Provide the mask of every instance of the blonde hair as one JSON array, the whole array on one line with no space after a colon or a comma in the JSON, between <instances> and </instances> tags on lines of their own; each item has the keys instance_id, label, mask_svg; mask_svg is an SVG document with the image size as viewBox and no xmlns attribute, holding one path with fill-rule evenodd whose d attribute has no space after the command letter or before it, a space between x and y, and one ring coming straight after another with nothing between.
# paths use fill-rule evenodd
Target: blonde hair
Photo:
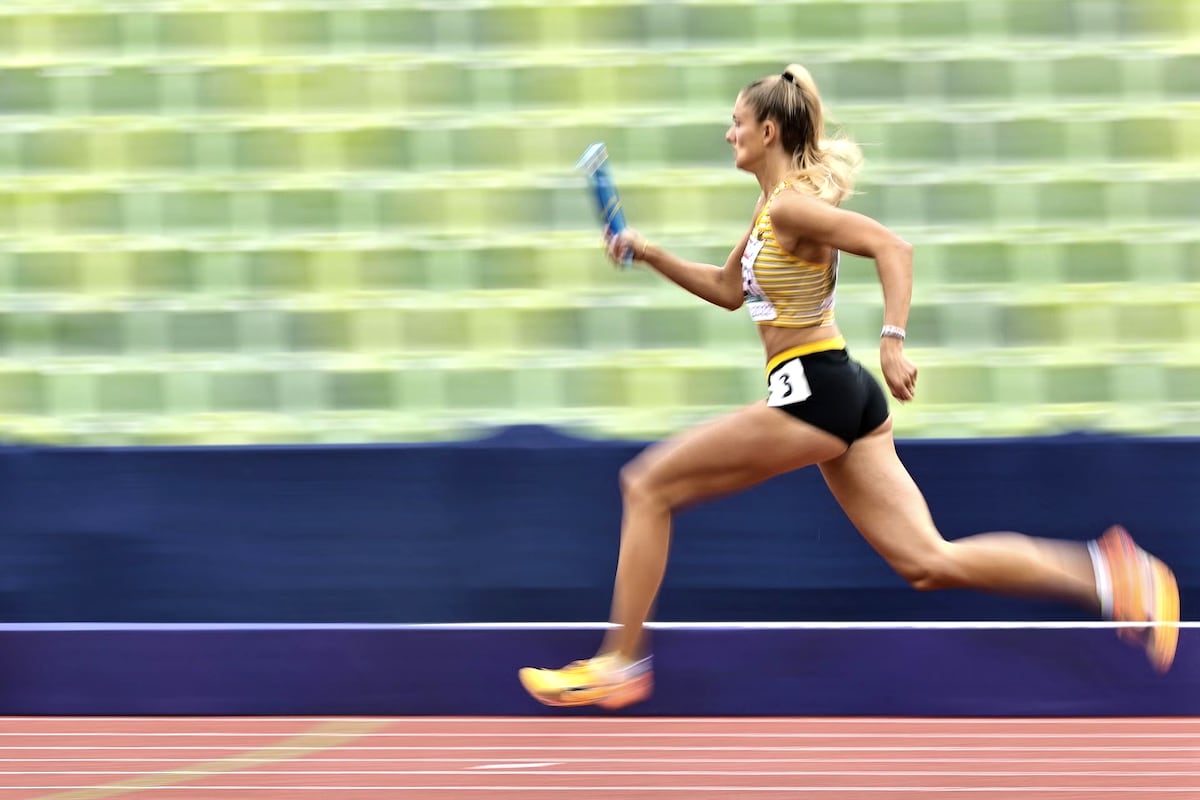
<instances>
[{"instance_id":1,"label":"blonde hair","mask_svg":"<svg viewBox=\"0 0 1200 800\"><path fill-rule=\"evenodd\" d=\"M817 197L837 206L852 194L856 174L862 163L862 153L857 144L845 136L826 137L820 95L810 72L800 65L792 64L782 74L765 77L746 86L742 93L745 100L756 113L758 123L772 118L780 127L780 140L786 152L792 153L792 170L789 176L793 181L809 188Z\"/></svg>"}]
</instances>

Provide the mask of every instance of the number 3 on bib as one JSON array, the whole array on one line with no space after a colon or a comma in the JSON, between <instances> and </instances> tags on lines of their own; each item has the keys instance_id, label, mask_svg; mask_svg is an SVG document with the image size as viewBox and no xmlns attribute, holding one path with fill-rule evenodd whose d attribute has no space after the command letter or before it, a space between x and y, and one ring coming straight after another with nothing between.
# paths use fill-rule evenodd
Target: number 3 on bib
<instances>
[{"instance_id":1,"label":"number 3 on bib","mask_svg":"<svg viewBox=\"0 0 1200 800\"><path fill-rule=\"evenodd\" d=\"M774 407L782 406L804 401L811 396L812 392L803 369L802 362L798 358L788 362L774 372L770 379L767 405Z\"/></svg>"}]
</instances>

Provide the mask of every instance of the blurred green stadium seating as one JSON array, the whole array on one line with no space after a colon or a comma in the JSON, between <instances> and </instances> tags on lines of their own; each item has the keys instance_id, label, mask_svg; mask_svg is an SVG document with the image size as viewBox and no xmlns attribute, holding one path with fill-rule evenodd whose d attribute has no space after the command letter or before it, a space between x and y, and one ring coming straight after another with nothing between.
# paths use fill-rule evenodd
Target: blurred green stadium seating
<instances>
[{"instance_id":1,"label":"blurred green stadium seating","mask_svg":"<svg viewBox=\"0 0 1200 800\"><path fill-rule=\"evenodd\" d=\"M707 306L642 269L616 273L604 262L594 217L573 162L590 141L607 142L631 221L665 247L719 264L748 221L757 188L732 166L722 133L738 88L793 61L807 64L823 90L828 116L862 143L868 162L851 208L873 215L916 244L916 285L908 348L921 369L917 402L895 409L900 437L1012 436L1082 429L1149 434L1200 434L1200 3L1157 0L552 0L12 0L0 7L0 436L10 440L114 444L360 442L462 437L494 424L547 423L594 435L656 437L762 395L761 353L751 321ZM837 309L852 350L873 371L882 300L871 262L850 256L843 264Z\"/></svg>"}]
</instances>

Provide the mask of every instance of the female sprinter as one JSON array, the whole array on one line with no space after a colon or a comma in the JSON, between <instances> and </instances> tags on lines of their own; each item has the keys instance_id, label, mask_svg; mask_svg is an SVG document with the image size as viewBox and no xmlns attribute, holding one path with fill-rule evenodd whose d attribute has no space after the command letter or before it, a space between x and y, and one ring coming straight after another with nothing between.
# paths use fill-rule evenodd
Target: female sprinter
<instances>
[{"instance_id":1,"label":"female sprinter","mask_svg":"<svg viewBox=\"0 0 1200 800\"><path fill-rule=\"evenodd\" d=\"M833 302L840 250L874 259L882 286L884 310L880 352L882 372L892 395L901 402L912 400L918 371L902 350L911 294L912 247L874 220L837 207L850 191L860 152L851 141L825 139L820 96L808 71L796 65L750 84L738 95L726 137L738 168L754 175L762 190L752 223L722 267L687 262L655 246L631 229L609 239L608 255L616 262L627 252L698 297L728 310L745 305L761 336L766 356L766 398L647 449L622 470L623 521L609 632L596 657L555 669L522 668L519 678L530 695L547 705L621 707L647 698L652 690L652 667L642 633L666 568L673 510L747 487L814 463L849 519L875 550L917 590L964 588L1072 602L1117 621L1149 623L1121 631L1144 646L1153 666L1165 672L1173 662L1178 633L1178 591L1173 574L1162 562L1140 549L1118 525L1088 543L1038 539L1011 532L992 532L946 542L937 530L920 491L896 455L887 399L875 379L850 356L834 319Z\"/></svg>"}]
</instances>

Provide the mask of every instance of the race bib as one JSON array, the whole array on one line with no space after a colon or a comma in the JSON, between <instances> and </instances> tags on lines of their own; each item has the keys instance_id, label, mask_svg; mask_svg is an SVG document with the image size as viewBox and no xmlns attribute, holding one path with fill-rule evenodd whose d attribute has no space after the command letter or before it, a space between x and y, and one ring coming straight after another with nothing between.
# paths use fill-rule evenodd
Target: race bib
<instances>
[{"instance_id":1,"label":"race bib","mask_svg":"<svg viewBox=\"0 0 1200 800\"><path fill-rule=\"evenodd\" d=\"M754 264L765 243L755 237L751 237L746 246L741 261L744 302L753 321L770 321L777 319L777 311L758 284L754 271Z\"/></svg>"},{"instance_id":2,"label":"race bib","mask_svg":"<svg viewBox=\"0 0 1200 800\"><path fill-rule=\"evenodd\" d=\"M813 394L808 382L800 359L796 358L788 362L773 373L768 386L768 392L767 405L774 407L782 406L804 401Z\"/></svg>"}]
</instances>

